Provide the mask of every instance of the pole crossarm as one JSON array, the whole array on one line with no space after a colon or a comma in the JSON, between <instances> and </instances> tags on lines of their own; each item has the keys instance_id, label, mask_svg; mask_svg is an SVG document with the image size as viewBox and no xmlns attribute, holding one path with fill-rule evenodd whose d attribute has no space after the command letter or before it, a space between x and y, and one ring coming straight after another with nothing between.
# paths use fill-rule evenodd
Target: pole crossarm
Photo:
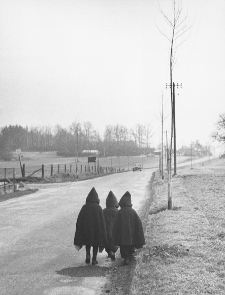
<instances>
[{"instance_id":1,"label":"pole crossarm","mask_svg":"<svg viewBox=\"0 0 225 295\"><path fill-rule=\"evenodd\" d=\"M170 87L174 85L173 84L178 88L181 87L182 89L182 83L178 84L177 82L177 84L173 82L171 86L171 83L169 84L166 83L166 89L168 88L172 88Z\"/></svg>"}]
</instances>

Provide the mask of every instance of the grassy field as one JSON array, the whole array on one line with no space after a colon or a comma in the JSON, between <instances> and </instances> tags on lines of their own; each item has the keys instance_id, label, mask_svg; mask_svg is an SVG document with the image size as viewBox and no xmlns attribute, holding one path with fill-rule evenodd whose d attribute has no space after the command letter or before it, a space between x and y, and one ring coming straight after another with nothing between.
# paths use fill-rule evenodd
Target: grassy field
<instances>
[{"instance_id":1,"label":"grassy field","mask_svg":"<svg viewBox=\"0 0 225 295\"><path fill-rule=\"evenodd\" d=\"M146 245L142 251L137 255L137 263L134 277L131 288L131 295L159 294L163 295L172 294L225 294L225 219L224 211L225 207L224 199L225 191L224 181L225 173L225 160L216 159L205 165L196 166L192 169L187 168L179 171L178 175L173 179L173 210L167 210L167 180L162 181L160 177L156 178L154 187L155 193L153 201L150 208L146 234Z\"/></svg>"},{"instance_id":2,"label":"grassy field","mask_svg":"<svg viewBox=\"0 0 225 295\"><path fill-rule=\"evenodd\" d=\"M59 168L59 172L64 173L64 172L81 173L88 170L88 161L87 157L80 157L77 163L76 158L70 158L58 157L53 153L38 153L24 152L21 163L25 165L25 175L27 176L39 169L44 165L45 175L50 177L51 171L51 165L53 165L53 174L57 173ZM137 156L135 157L109 157L99 158L96 164L102 167L114 168L118 170L131 170L136 163L142 164L144 169L151 168L158 168L158 157L153 157ZM0 178L4 178L5 168L7 168L7 177L11 179L13 171L12 169L15 168L16 177L21 177L21 172L19 160L16 160L8 162L0 162ZM95 163L89 163L90 171L94 171L95 167ZM33 175L37 177L41 177L41 171L38 171Z\"/></svg>"},{"instance_id":3,"label":"grassy field","mask_svg":"<svg viewBox=\"0 0 225 295\"><path fill-rule=\"evenodd\" d=\"M79 157L78 160L74 157L67 158L63 157L58 157L55 152L22 152L22 158L21 163L25 165L25 175L26 177L30 175L35 171L40 170L32 175L38 178L42 176L41 168L44 164L44 175L47 177L51 175L51 165L53 165L53 174L62 173L68 173L81 174L87 171L94 172L96 168L95 166L100 166L106 168L113 168L117 170L124 171L131 170L136 163L140 163L144 169L154 168L158 168L159 164L159 158L154 156L148 157L144 156L114 157L101 157L98 159L96 164L92 163L88 163L88 157ZM15 170L15 174L16 178L21 177L21 171L19 159L15 157L13 161L5 162L7 161L0 162L0 179L4 179L6 171L6 178L13 178L13 167ZM184 162L190 159L190 157L177 157L177 163Z\"/></svg>"}]
</instances>

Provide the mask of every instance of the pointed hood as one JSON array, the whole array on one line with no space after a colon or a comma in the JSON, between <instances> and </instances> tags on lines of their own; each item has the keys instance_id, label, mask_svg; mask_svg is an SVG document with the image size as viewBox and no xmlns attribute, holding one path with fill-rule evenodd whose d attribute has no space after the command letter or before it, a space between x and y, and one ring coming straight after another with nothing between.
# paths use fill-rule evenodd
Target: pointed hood
<instances>
[{"instance_id":1,"label":"pointed hood","mask_svg":"<svg viewBox=\"0 0 225 295\"><path fill-rule=\"evenodd\" d=\"M100 202L100 200L96 191L94 187L93 187L89 193L86 199L86 203L89 202L94 202L99 204Z\"/></svg>"},{"instance_id":2,"label":"pointed hood","mask_svg":"<svg viewBox=\"0 0 225 295\"><path fill-rule=\"evenodd\" d=\"M132 207L131 198L131 194L127 191L121 198L119 202L119 206L122 207Z\"/></svg>"},{"instance_id":3,"label":"pointed hood","mask_svg":"<svg viewBox=\"0 0 225 295\"><path fill-rule=\"evenodd\" d=\"M116 196L112 193L114 192L110 191L106 199L106 207L114 207L118 208L119 207L118 202Z\"/></svg>"}]
</instances>

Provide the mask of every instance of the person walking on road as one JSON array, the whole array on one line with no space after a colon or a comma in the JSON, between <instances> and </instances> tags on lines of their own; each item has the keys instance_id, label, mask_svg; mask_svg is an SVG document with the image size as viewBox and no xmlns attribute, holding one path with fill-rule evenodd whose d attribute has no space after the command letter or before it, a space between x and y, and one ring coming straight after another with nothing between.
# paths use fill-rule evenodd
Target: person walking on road
<instances>
[{"instance_id":1,"label":"person walking on road","mask_svg":"<svg viewBox=\"0 0 225 295\"><path fill-rule=\"evenodd\" d=\"M82 207L78 216L76 224L76 228L74 240L74 244L77 249L81 249L84 244L86 247L86 257L85 261L88 265L91 260L91 247L93 247L92 265L98 264L97 255L98 251L101 253L106 246L106 230L104 218L101 206L99 205L100 201L97 193L94 186L89 193L86 199L86 204Z\"/></svg>"},{"instance_id":2,"label":"person walking on road","mask_svg":"<svg viewBox=\"0 0 225 295\"><path fill-rule=\"evenodd\" d=\"M118 246L114 246L112 242L112 235L113 223L116 215L118 211L118 206L119 208L118 202L116 196L112 193L114 192L110 191L106 199L106 207L107 208L103 209L103 213L105 221L106 227L107 241L107 245L105 249L108 254L108 258L109 256L114 262L115 258L115 254L118 249Z\"/></svg>"},{"instance_id":3,"label":"person walking on road","mask_svg":"<svg viewBox=\"0 0 225 295\"><path fill-rule=\"evenodd\" d=\"M122 197L119 202L119 205L121 208L116 215L114 222L112 236L113 244L120 247L120 253L122 258L124 258L124 264L127 265L129 264L129 259L135 251L135 247L137 249L142 248L145 243L145 239L143 230L142 223L136 211L132 207L131 198L131 194L127 191Z\"/></svg>"}]
</instances>

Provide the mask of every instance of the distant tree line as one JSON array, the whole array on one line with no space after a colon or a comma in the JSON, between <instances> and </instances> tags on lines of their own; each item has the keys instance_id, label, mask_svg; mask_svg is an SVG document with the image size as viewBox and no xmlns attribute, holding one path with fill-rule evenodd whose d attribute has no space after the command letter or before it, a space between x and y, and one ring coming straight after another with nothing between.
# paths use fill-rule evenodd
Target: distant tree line
<instances>
[{"instance_id":1,"label":"distant tree line","mask_svg":"<svg viewBox=\"0 0 225 295\"><path fill-rule=\"evenodd\" d=\"M210 151L210 146L208 145L202 145L197 139L194 143L193 141L190 146L183 146L176 152L178 153L185 156L203 156L212 155L212 153Z\"/></svg>"},{"instance_id":2,"label":"distant tree line","mask_svg":"<svg viewBox=\"0 0 225 295\"><path fill-rule=\"evenodd\" d=\"M98 150L101 156L127 156L145 154L151 153L154 149L151 145L150 141L153 134L151 127L139 124L137 124L134 128L130 129L123 125L106 125L103 137L100 136L99 132L95 130L91 122L87 121L82 123L74 121L67 129L59 125L52 127L45 126L28 128L27 125L25 128L19 125L10 125L2 128L0 134L0 158L4 160L9 160L16 149L20 149L23 151L37 151L41 152L46 151L57 151L57 154L63 156L81 156L83 150Z\"/></svg>"}]
</instances>

